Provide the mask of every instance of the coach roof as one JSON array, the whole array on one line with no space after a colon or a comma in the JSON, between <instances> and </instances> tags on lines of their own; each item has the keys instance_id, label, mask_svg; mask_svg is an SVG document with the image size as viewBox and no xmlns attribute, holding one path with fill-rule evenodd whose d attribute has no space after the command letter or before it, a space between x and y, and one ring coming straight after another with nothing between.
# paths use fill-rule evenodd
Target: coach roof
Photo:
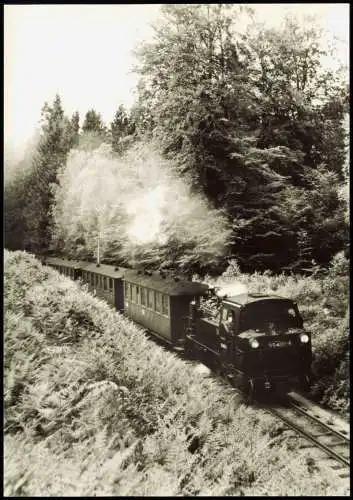
<instances>
[{"instance_id":1,"label":"coach roof","mask_svg":"<svg viewBox=\"0 0 353 500\"><path fill-rule=\"evenodd\" d=\"M157 272L145 273L142 271L128 270L123 274L123 279L128 282L141 286L144 286L171 296L176 296L189 295L195 296L204 294L209 289L208 285L202 283L184 280L163 274Z\"/></svg>"},{"instance_id":2,"label":"coach roof","mask_svg":"<svg viewBox=\"0 0 353 500\"><path fill-rule=\"evenodd\" d=\"M44 263L45 264L59 266L64 266L69 268L73 268L77 269L82 267L82 262L74 260L60 259L62 258L54 257L46 257Z\"/></svg>"},{"instance_id":3,"label":"coach roof","mask_svg":"<svg viewBox=\"0 0 353 500\"><path fill-rule=\"evenodd\" d=\"M81 265L81 267L82 271L100 274L101 275L113 278L122 278L122 277L126 270L126 268L120 267L116 267L109 265L105 264L101 264L98 266L97 264L93 263L86 263Z\"/></svg>"}]
</instances>

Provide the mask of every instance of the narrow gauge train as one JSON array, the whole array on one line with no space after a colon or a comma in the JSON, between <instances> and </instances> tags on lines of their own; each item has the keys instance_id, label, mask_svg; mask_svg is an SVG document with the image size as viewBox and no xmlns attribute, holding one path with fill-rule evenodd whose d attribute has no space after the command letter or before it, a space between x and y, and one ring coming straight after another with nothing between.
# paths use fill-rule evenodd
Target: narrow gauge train
<instances>
[{"instance_id":1,"label":"narrow gauge train","mask_svg":"<svg viewBox=\"0 0 353 500\"><path fill-rule=\"evenodd\" d=\"M217 373L225 377L235 386L244 389L250 401L256 391L282 392L296 387L307 388L310 381L312 354L310 333L304 330L303 322L297 306L292 300L273 295L245 294L218 298L218 313L214 316L202 306L202 298L215 293L205 284L168 276L164 273L134 270L106 265L47 257L43 263L74 279L79 279L88 285L88 289L107 301L116 309L147 329L151 333L188 357L200 360L209 366Z\"/></svg>"}]
</instances>

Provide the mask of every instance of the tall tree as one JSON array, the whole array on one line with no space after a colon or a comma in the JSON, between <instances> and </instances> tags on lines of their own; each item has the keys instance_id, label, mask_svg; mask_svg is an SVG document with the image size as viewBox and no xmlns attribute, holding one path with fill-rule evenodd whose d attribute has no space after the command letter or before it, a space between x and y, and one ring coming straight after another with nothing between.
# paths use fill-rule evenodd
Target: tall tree
<instances>
[{"instance_id":1,"label":"tall tree","mask_svg":"<svg viewBox=\"0 0 353 500\"><path fill-rule=\"evenodd\" d=\"M105 127L102 120L100 113L96 112L94 109L90 109L86 114L82 126L82 130L84 133L89 132L94 132L98 134L102 134L105 133Z\"/></svg>"},{"instance_id":2,"label":"tall tree","mask_svg":"<svg viewBox=\"0 0 353 500\"><path fill-rule=\"evenodd\" d=\"M123 105L120 105L115 113L114 118L110 126L112 142L112 147L113 151L118 152L122 152L124 148L124 143L123 139L125 138L133 132L133 128L126 111Z\"/></svg>"},{"instance_id":3,"label":"tall tree","mask_svg":"<svg viewBox=\"0 0 353 500\"><path fill-rule=\"evenodd\" d=\"M282 211L282 227L288 227L286 243L288 254L287 267L304 267L310 259L326 265L333 255L342 248L347 236L348 227L344 222L344 202L339 200L339 192L344 181L344 171L346 152L346 132L344 126L345 113L347 106L347 87L340 71L334 72L324 68L321 57L328 54L321 49L322 32L310 18L305 24L292 17L288 17L279 29L267 29L255 24L249 32L248 43L253 56L254 86L256 90L259 107L259 126L258 145L263 148L273 146L288 148L299 159L286 171L281 157L273 166L276 171L286 175L290 183L290 188L285 190L281 205Z\"/></svg>"},{"instance_id":4,"label":"tall tree","mask_svg":"<svg viewBox=\"0 0 353 500\"><path fill-rule=\"evenodd\" d=\"M254 79L258 102L259 146L264 147L271 145L281 145L303 153L300 170L296 169L291 174L291 181L296 185L305 185L305 171L323 164L330 170L336 173L339 181L343 180L343 167L345 155L345 136L343 124L347 96L346 87L339 72L335 72L325 69L322 64L322 56L328 55L321 47L322 32L309 17L305 23L299 23L295 17L287 17L280 28L270 29L256 23L249 29L248 42L252 55Z\"/></svg>"},{"instance_id":5,"label":"tall tree","mask_svg":"<svg viewBox=\"0 0 353 500\"><path fill-rule=\"evenodd\" d=\"M165 5L162 10L164 17L156 27L154 40L136 51L141 64L137 69L140 75L139 98L134 110L139 134L153 134L163 143L165 154L178 158L180 171L191 173L196 189L202 190L217 207L225 207L233 223L233 254L249 269L269 267L275 269L289 265L299 244L308 249L302 231L301 244L297 239L295 225L281 210L292 185L304 189L312 189L312 184L306 174L323 164L340 180L344 155L344 138L341 127L342 101L340 82L321 68L318 35L314 28L301 30L296 22L288 19L283 30L264 30L257 26L253 34L250 29L245 35L238 32L234 23L241 18L239 6L220 5ZM308 232L312 227L304 225L303 230ZM323 98L316 102L319 90Z\"/></svg>"},{"instance_id":6,"label":"tall tree","mask_svg":"<svg viewBox=\"0 0 353 500\"><path fill-rule=\"evenodd\" d=\"M70 127L72 135L72 147L73 147L77 146L79 138L79 134L80 126L79 122L80 122L79 112L77 111L72 115L70 123Z\"/></svg>"},{"instance_id":7,"label":"tall tree","mask_svg":"<svg viewBox=\"0 0 353 500\"><path fill-rule=\"evenodd\" d=\"M50 244L51 224L52 185L56 183L58 169L65 163L68 152L72 144L72 136L70 128L70 121L65 117L61 102L60 96L56 95L52 105L45 103L42 112L42 131L37 150L32 162L32 169L28 178L28 182L25 205L25 219L27 231L25 240L23 243L24 247L36 252L40 252L46 250Z\"/></svg>"}]
</instances>

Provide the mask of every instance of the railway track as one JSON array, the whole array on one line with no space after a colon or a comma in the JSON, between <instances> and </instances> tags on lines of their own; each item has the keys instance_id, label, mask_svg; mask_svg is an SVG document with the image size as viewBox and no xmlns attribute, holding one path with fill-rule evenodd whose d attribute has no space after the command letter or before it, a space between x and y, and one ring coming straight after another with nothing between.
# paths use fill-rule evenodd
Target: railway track
<instances>
[{"instance_id":1,"label":"railway track","mask_svg":"<svg viewBox=\"0 0 353 500\"><path fill-rule=\"evenodd\" d=\"M338 474L340 478L345 479L350 477L350 425L337 416L314 403L299 393L294 392L290 392L282 399L276 402L265 403L258 401L254 401L254 405L259 408L263 409L282 421L288 429L294 431L295 435L299 435L305 441L299 448L314 448L321 451L321 460L329 460L329 464ZM237 388L233 386L233 390L242 397L246 396ZM205 365L201 365L209 371L211 371ZM232 381L226 380L232 385Z\"/></svg>"},{"instance_id":2,"label":"railway track","mask_svg":"<svg viewBox=\"0 0 353 500\"><path fill-rule=\"evenodd\" d=\"M340 478L348 478L350 475L350 440L349 425L297 393L289 393L285 399L278 404L256 404L281 420L288 428L292 430L298 435L306 441L300 448L316 448L322 451L323 459L329 460L331 467L337 471Z\"/></svg>"}]
</instances>

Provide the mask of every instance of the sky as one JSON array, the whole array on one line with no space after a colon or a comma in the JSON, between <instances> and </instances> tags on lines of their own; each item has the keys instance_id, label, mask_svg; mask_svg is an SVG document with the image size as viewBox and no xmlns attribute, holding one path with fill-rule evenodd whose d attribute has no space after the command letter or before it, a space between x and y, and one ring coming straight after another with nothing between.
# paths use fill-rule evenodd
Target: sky
<instances>
[{"instance_id":1,"label":"sky","mask_svg":"<svg viewBox=\"0 0 353 500\"><path fill-rule=\"evenodd\" d=\"M112 5L49 4L43 5L4 5L4 100L5 148L15 156L20 154L26 142L34 133L40 118L40 111L45 101L51 102L57 92L61 96L65 112L70 115L78 109L82 118L90 107L100 112L105 122L110 123L119 104L124 104L128 109L134 102L133 92L138 77L131 72L135 60L131 53L137 42L151 38L153 32L149 24L159 17L160 4ZM322 26L334 36L338 36L342 41L339 46L338 59L348 63L349 25L349 3L343 4L252 4L258 19L270 25L277 25L288 10L300 15L306 13L315 15ZM329 65L335 61L328 61Z\"/></svg>"}]
</instances>

